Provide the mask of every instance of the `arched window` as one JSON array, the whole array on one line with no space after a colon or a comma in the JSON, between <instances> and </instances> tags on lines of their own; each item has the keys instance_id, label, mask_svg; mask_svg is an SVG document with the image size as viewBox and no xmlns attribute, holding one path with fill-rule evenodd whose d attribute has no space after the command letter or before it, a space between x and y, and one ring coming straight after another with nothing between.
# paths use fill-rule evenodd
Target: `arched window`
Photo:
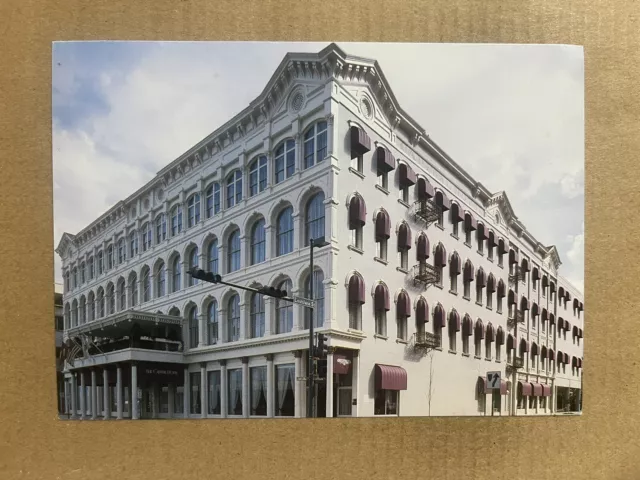
<instances>
[{"instance_id":1,"label":"arched window","mask_svg":"<svg viewBox=\"0 0 640 480\"><path fill-rule=\"evenodd\" d=\"M226 208L230 208L234 206L242 200L242 174L241 170L236 170L227 177L226 186Z\"/></svg>"},{"instance_id":2,"label":"arched window","mask_svg":"<svg viewBox=\"0 0 640 480\"><path fill-rule=\"evenodd\" d=\"M165 240L167 235L167 230L166 217L164 213L157 216L155 221L156 223L156 244L158 244Z\"/></svg>"},{"instance_id":3,"label":"arched window","mask_svg":"<svg viewBox=\"0 0 640 480\"><path fill-rule=\"evenodd\" d=\"M138 303L138 285L137 276L135 272L129 276L129 298L130 296L129 305L134 308Z\"/></svg>"},{"instance_id":4,"label":"arched window","mask_svg":"<svg viewBox=\"0 0 640 480\"><path fill-rule=\"evenodd\" d=\"M114 249L113 245L109 245L107 249L107 270L111 270L114 266Z\"/></svg>"},{"instance_id":5,"label":"arched window","mask_svg":"<svg viewBox=\"0 0 640 480\"><path fill-rule=\"evenodd\" d=\"M98 290L97 299L97 316L93 318L100 318L104 317L105 313L105 304L104 291L102 287Z\"/></svg>"},{"instance_id":6,"label":"arched window","mask_svg":"<svg viewBox=\"0 0 640 480\"><path fill-rule=\"evenodd\" d=\"M64 280L64 291L65 293L69 292L71 288L70 281L70 274L71 273L67 272L63 274Z\"/></svg>"},{"instance_id":7,"label":"arched window","mask_svg":"<svg viewBox=\"0 0 640 480\"><path fill-rule=\"evenodd\" d=\"M292 176L295 170L295 141L290 139L278 146L275 151L275 184L279 183Z\"/></svg>"},{"instance_id":8,"label":"arched window","mask_svg":"<svg viewBox=\"0 0 640 480\"><path fill-rule=\"evenodd\" d=\"M251 236L251 264L254 265L265 261L265 220L260 218L253 226Z\"/></svg>"},{"instance_id":9,"label":"arched window","mask_svg":"<svg viewBox=\"0 0 640 480\"><path fill-rule=\"evenodd\" d=\"M72 303L71 312L71 322L73 327L79 326L78 325L78 302L75 298Z\"/></svg>"},{"instance_id":10,"label":"arched window","mask_svg":"<svg viewBox=\"0 0 640 480\"><path fill-rule=\"evenodd\" d=\"M306 298L311 298L311 282L313 277L313 298L315 302L315 307L313 311L314 317L314 328L319 328L323 326L324 322L324 275L321 269L315 269L312 275L307 275L305 282L305 287L304 289ZM304 311L305 325L305 329L309 329L311 312L309 309L305 308Z\"/></svg>"},{"instance_id":11,"label":"arched window","mask_svg":"<svg viewBox=\"0 0 640 480\"><path fill-rule=\"evenodd\" d=\"M267 185L267 157L263 155L254 160L250 165L249 170L249 195L254 196L263 191L264 191Z\"/></svg>"},{"instance_id":12,"label":"arched window","mask_svg":"<svg viewBox=\"0 0 640 480\"><path fill-rule=\"evenodd\" d=\"M106 296L107 298L107 315L112 315L115 311L115 290L114 286L111 282L107 288Z\"/></svg>"},{"instance_id":13,"label":"arched window","mask_svg":"<svg viewBox=\"0 0 640 480\"><path fill-rule=\"evenodd\" d=\"M64 318L65 328L68 329L72 327L71 318L71 308L69 302L65 304L64 314Z\"/></svg>"},{"instance_id":14,"label":"arched window","mask_svg":"<svg viewBox=\"0 0 640 480\"><path fill-rule=\"evenodd\" d=\"M88 312L88 321L92 321L96 319L96 303L95 296L93 292L90 292L88 296L89 311Z\"/></svg>"},{"instance_id":15,"label":"arched window","mask_svg":"<svg viewBox=\"0 0 640 480\"><path fill-rule=\"evenodd\" d=\"M138 254L139 243L138 236L138 232L134 231L132 231L129 236L129 248L130 258L132 258L136 255Z\"/></svg>"},{"instance_id":16,"label":"arched window","mask_svg":"<svg viewBox=\"0 0 640 480\"><path fill-rule=\"evenodd\" d=\"M318 122L307 130L304 135L304 168L310 168L324 159L327 154L327 122L325 121Z\"/></svg>"},{"instance_id":17,"label":"arched window","mask_svg":"<svg viewBox=\"0 0 640 480\"><path fill-rule=\"evenodd\" d=\"M117 307L118 305L118 311L122 311L126 309L126 287L124 279L123 279L118 282L118 289L117 296L118 302Z\"/></svg>"},{"instance_id":18,"label":"arched window","mask_svg":"<svg viewBox=\"0 0 640 480\"><path fill-rule=\"evenodd\" d=\"M171 237L175 236L182 231L182 205L175 205L171 211Z\"/></svg>"},{"instance_id":19,"label":"arched window","mask_svg":"<svg viewBox=\"0 0 640 480\"><path fill-rule=\"evenodd\" d=\"M199 324L197 308L198 307L194 306L189 310L189 344L190 348L197 348L199 340Z\"/></svg>"},{"instance_id":20,"label":"arched window","mask_svg":"<svg viewBox=\"0 0 640 480\"><path fill-rule=\"evenodd\" d=\"M99 251L97 255L97 265L98 275L102 275L104 271L104 256L102 251Z\"/></svg>"},{"instance_id":21,"label":"arched window","mask_svg":"<svg viewBox=\"0 0 640 480\"><path fill-rule=\"evenodd\" d=\"M319 192L312 197L307 203L305 211L305 246L310 245L310 239L316 239L324 237L325 233L325 218L324 203L325 197L324 192Z\"/></svg>"},{"instance_id":22,"label":"arched window","mask_svg":"<svg viewBox=\"0 0 640 480\"><path fill-rule=\"evenodd\" d=\"M144 252L148 250L151 247L152 243L152 230L151 225L148 221L143 225L142 229L143 251Z\"/></svg>"},{"instance_id":23,"label":"arched window","mask_svg":"<svg viewBox=\"0 0 640 480\"><path fill-rule=\"evenodd\" d=\"M88 276L89 280L93 280L95 276L95 269L94 258L93 256L89 258L88 263Z\"/></svg>"},{"instance_id":24,"label":"arched window","mask_svg":"<svg viewBox=\"0 0 640 480\"><path fill-rule=\"evenodd\" d=\"M147 267L145 267L142 272L141 276L142 294L142 302L146 302L150 301L151 297L151 280L150 269Z\"/></svg>"},{"instance_id":25,"label":"arched window","mask_svg":"<svg viewBox=\"0 0 640 480\"><path fill-rule=\"evenodd\" d=\"M229 236L227 250L228 248L227 261L228 261L227 272L230 273L234 272L240 269L241 265L241 255L240 238L240 234L239 230L236 230Z\"/></svg>"},{"instance_id":26,"label":"arched window","mask_svg":"<svg viewBox=\"0 0 640 480\"><path fill-rule=\"evenodd\" d=\"M390 308L389 294L387 287L383 284L378 284L375 289L374 294L374 305L376 329L376 334L381 336L386 337L387 333L387 326L386 315Z\"/></svg>"},{"instance_id":27,"label":"arched window","mask_svg":"<svg viewBox=\"0 0 640 480\"><path fill-rule=\"evenodd\" d=\"M220 213L220 205L221 201L220 194L220 183L215 182L209 186L205 192L206 200L206 217L210 218L214 215Z\"/></svg>"},{"instance_id":28,"label":"arched window","mask_svg":"<svg viewBox=\"0 0 640 480\"><path fill-rule=\"evenodd\" d=\"M457 294L457 290L458 278L461 272L461 261L458 253L454 251L451 257L450 262L450 290L452 293Z\"/></svg>"},{"instance_id":29,"label":"arched window","mask_svg":"<svg viewBox=\"0 0 640 480\"><path fill-rule=\"evenodd\" d=\"M398 339L406 341L408 336L408 318L411 314L411 302L408 295L404 290L398 294L396 306L397 335Z\"/></svg>"},{"instance_id":30,"label":"arched window","mask_svg":"<svg viewBox=\"0 0 640 480\"><path fill-rule=\"evenodd\" d=\"M251 338L259 338L264 336L265 330L265 307L263 295L254 292L251 297L250 314L250 332Z\"/></svg>"},{"instance_id":31,"label":"arched window","mask_svg":"<svg viewBox=\"0 0 640 480\"><path fill-rule=\"evenodd\" d=\"M277 216L277 228L276 255L279 256L284 255L293 252L294 231L293 216L293 211L292 207L287 207Z\"/></svg>"},{"instance_id":32,"label":"arched window","mask_svg":"<svg viewBox=\"0 0 640 480\"><path fill-rule=\"evenodd\" d=\"M355 273L349 278L348 289L349 323L349 328L359 330L363 330L362 321L362 306L365 302L365 286L362 278L359 274Z\"/></svg>"},{"instance_id":33,"label":"arched window","mask_svg":"<svg viewBox=\"0 0 640 480\"><path fill-rule=\"evenodd\" d=\"M293 306L290 302L279 299L276 299L275 308L276 306L276 333L278 334L291 332L293 328ZM290 293L293 287L291 280L287 279L280 283L277 287L279 289Z\"/></svg>"},{"instance_id":34,"label":"arched window","mask_svg":"<svg viewBox=\"0 0 640 480\"><path fill-rule=\"evenodd\" d=\"M166 270L164 262L162 262L157 266L156 277L156 299L164 296L166 292L165 290L166 280Z\"/></svg>"},{"instance_id":35,"label":"arched window","mask_svg":"<svg viewBox=\"0 0 640 480\"><path fill-rule=\"evenodd\" d=\"M85 283L86 279L86 266L85 262L82 262L80 265L80 283L83 284Z\"/></svg>"},{"instance_id":36,"label":"arched window","mask_svg":"<svg viewBox=\"0 0 640 480\"><path fill-rule=\"evenodd\" d=\"M218 247L218 243L217 239L214 239L209 242L207 252L207 260L208 270L213 273L219 273L219 262Z\"/></svg>"},{"instance_id":37,"label":"arched window","mask_svg":"<svg viewBox=\"0 0 640 480\"><path fill-rule=\"evenodd\" d=\"M84 324L87 320L86 316L87 312L86 311L86 299L84 295L80 297L80 324Z\"/></svg>"},{"instance_id":38,"label":"arched window","mask_svg":"<svg viewBox=\"0 0 640 480\"><path fill-rule=\"evenodd\" d=\"M227 341L231 342L239 340L240 336L240 314L239 295L235 294L228 300L227 319L228 324L227 333Z\"/></svg>"},{"instance_id":39,"label":"arched window","mask_svg":"<svg viewBox=\"0 0 640 480\"><path fill-rule=\"evenodd\" d=\"M122 238L118 241L117 254L117 260L118 264L123 264L126 259L126 242L124 238Z\"/></svg>"},{"instance_id":40,"label":"arched window","mask_svg":"<svg viewBox=\"0 0 640 480\"><path fill-rule=\"evenodd\" d=\"M178 254L173 260L171 267L172 269L172 283L171 287L173 292L178 292L181 288L181 264L180 257Z\"/></svg>"},{"instance_id":41,"label":"arched window","mask_svg":"<svg viewBox=\"0 0 640 480\"><path fill-rule=\"evenodd\" d=\"M72 270L72 286L73 288L77 288L78 284L78 280L77 269L75 266Z\"/></svg>"},{"instance_id":42,"label":"arched window","mask_svg":"<svg viewBox=\"0 0 640 480\"><path fill-rule=\"evenodd\" d=\"M218 305L215 299L209 303L207 311L208 337L208 345L215 345L217 342L219 334L218 327Z\"/></svg>"},{"instance_id":43,"label":"arched window","mask_svg":"<svg viewBox=\"0 0 640 480\"><path fill-rule=\"evenodd\" d=\"M199 261L198 256L199 252L197 247L193 247L190 252L189 259L189 270L199 267ZM187 275L188 282L188 286L193 286L198 284L198 280L193 278L191 275Z\"/></svg>"},{"instance_id":44,"label":"arched window","mask_svg":"<svg viewBox=\"0 0 640 480\"><path fill-rule=\"evenodd\" d=\"M189 198L187 206L188 208L188 228L191 228L200 222L200 203L201 201L199 192Z\"/></svg>"}]
</instances>

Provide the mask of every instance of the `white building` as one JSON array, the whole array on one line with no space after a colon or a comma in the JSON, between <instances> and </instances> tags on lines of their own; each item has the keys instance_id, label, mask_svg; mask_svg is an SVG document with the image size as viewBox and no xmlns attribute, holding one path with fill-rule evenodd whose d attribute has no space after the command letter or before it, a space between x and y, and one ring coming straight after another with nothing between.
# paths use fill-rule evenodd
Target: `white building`
<instances>
[{"instance_id":1,"label":"white building","mask_svg":"<svg viewBox=\"0 0 640 480\"><path fill-rule=\"evenodd\" d=\"M294 295L307 296L311 276L317 305L314 325L329 337L330 353L320 365L329 381L318 385L317 416L531 415L581 411L583 298L557 273L561 263L555 247L542 245L516 217L504 192L492 193L461 169L398 104L376 61L349 56L333 43L317 54L287 54L262 93L247 108L158 173L152 181L74 235L65 233L56 251L62 258L65 283L65 336L71 359L66 370L69 411L74 418L119 418L305 416L305 384L309 314L304 307L220 285L194 282L185 272L195 265L221 274L225 281L241 285L283 287ZM310 277L308 239L323 236L330 245L314 250L315 270ZM485 389L484 378L491 371L502 373L498 390Z\"/></svg>"}]
</instances>

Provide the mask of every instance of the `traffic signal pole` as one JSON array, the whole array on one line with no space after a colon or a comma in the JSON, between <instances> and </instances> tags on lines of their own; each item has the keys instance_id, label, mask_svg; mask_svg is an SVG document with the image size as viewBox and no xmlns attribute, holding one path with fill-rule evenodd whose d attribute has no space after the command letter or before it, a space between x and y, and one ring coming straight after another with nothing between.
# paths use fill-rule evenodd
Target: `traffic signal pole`
<instances>
[{"instance_id":1,"label":"traffic signal pole","mask_svg":"<svg viewBox=\"0 0 640 480\"><path fill-rule=\"evenodd\" d=\"M314 341L313 337L314 331L314 306L310 306L309 335L309 349L307 375L307 418L313 418L314 416L313 407L315 382L314 361ZM310 260L309 283L309 296L310 300L314 301L314 281L313 277L314 267L313 257L314 239L310 238Z\"/></svg>"}]
</instances>

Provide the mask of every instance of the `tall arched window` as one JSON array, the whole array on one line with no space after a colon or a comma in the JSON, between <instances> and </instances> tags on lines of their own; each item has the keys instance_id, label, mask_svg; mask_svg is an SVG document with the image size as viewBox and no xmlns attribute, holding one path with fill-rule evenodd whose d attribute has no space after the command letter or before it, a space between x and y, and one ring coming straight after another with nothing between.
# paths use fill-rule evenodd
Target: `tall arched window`
<instances>
[{"instance_id":1,"label":"tall arched window","mask_svg":"<svg viewBox=\"0 0 640 480\"><path fill-rule=\"evenodd\" d=\"M325 121L318 122L307 130L304 135L304 168L310 168L324 159L327 154L327 122Z\"/></svg>"},{"instance_id":2,"label":"tall arched window","mask_svg":"<svg viewBox=\"0 0 640 480\"><path fill-rule=\"evenodd\" d=\"M199 324L197 308L198 307L194 306L189 310L189 332L190 348L197 348L199 340Z\"/></svg>"},{"instance_id":3,"label":"tall arched window","mask_svg":"<svg viewBox=\"0 0 640 480\"><path fill-rule=\"evenodd\" d=\"M126 259L126 242L124 238L121 238L118 242L118 247L117 252L118 256L117 260L118 264L123 264Z\"/></svg>"},{"instance_id":4,"label":"tall arched window","mask_svg":"<svg viewBox=\"0 0 640 480\"><path fill-rule=\"evenodd\" d=\"M112 315L115 311L115 290L114 286L111 282L107 288L106 296L107 298L107 315Z\"/></svg>"},{"instance_id":5,"label":"tall arched window","mask_svg":"<svg viewBox=\"0 0 640 480\"><path fill-rule=\"evenodd\" d=\"M138 254L139 243L138 236L138 232L136 231L132 231L129 236L129 253L131 258Z\"/></svg>"},{"instance_id":6,"label":"tall arched window","mask_svg":"<svg viewBox=\"0 0 640 480\"><path fill-rule=\"evenodd\" d=\"M166 293L165 289L166 281L166 270L164 262L162 262L157 266L156 277L156 298L163 297Z\"/></svg>"},{"instance_id":7,"label":"tall arched window","mask_svg":"<svg viewBox=\"0 0 640 480\"><path fill-rule=\"evenodd\" d=\"M305 296L310 299L311 289L311 281L313 277L313 298L315 302L315 307L313 311L314 319L314 328L319 328L323 326L324 322L324 275L321 269L316 269L313 273L313 275L307 275L305 282ZM305 329L308 329L310 324L310 317L311 313L310 310L305 308L304 319L305 317Z\"/></svg>"},{"instance_id":8,"label":"tall arched window","mask_svg":"<svg viewBox=\"0 0 640 480\"><path fill-rule=\"evenodd\" d=\"M305 211L305 246L308 246L311 238L315 239L324 237L325 233L325 218L324 203L325 197L324 192L319 192L312 197L307 203Z\"/></svg>"},{"instance_id":9,"label":"tall arched window","mask_svg":"<svg viewBox=\"0 0 640 480\"><path fill-rule=\"evenodd\" d=\"M99 251L97 255L97 265L98 275L99 275L103 274L104 270L104 256L102 251Z\"/></svg>"},{"instance_id":10,"label":"tall arched window","mask_svg":"<svg viewBox=\"0 0 640 480\"><path fill-rule=\"evenodd\" d=\"M85 283L86 279L86 266L85 262L82 262L80 265L80 283L83 284Z\"/></svg>"},{"instance_id":11,"label":"tall arched window","mask_svg":"<svg viewBox=\"0 0 640 480\"><path fill-rule=\"evenodd\" d=\"M156 217L156 244L158 244L165 240L167 235L167 230L166 217L164 213L162 213Z\"/></svg>"},{"instance_id":12,"label":"tall arched window","mask_svg":"<svg viewBox=\"0 0 640 480\"><path fill-rule=\"evenodd\" d=\"M226 208L230 208L234 206L242 200L242 174L241 170L236 170L227 177L226 186Z\"/></svg>"},{"instance_id":13,"label":"tall arched window","mask_svg":"<svg viewBox=\"0 0 640 480\"><path fill-rule=\"evenodd\" d=\"M275 184L279 183L290 177L295 171L295 141L290 139L278 146L275 151Z\"/></svg>"},{"instance_id":14,"label":"tall arched window","mask_svg":"<svg viewBox=\"0 0 640 480\"><path fill-rule=\"evenodd\" d=\"M254 265L265 261L266 244L265 233L265 220L260 218L253 226L251 236L251 264Z\"/></svg>"},{"instance_id":15,"label":"tall arched window","mask_svg":"<svg viewBox=\"0 0 640 480\"><path fill-rule=\"evenodd\" d=\"M95 276L95 270L94 257L90 257L88 261L88 276L89 280L93 280Z\"/></svg>"},{"instance_id":16,"label":"tall arched window","mask_svg":"<svg viewBox=\"0 0 640 480\"><path fill-rule=\"evenodd\" d=\"M126 287L124 279L121 279L118 283L118 290L117 294L118 306L118 311L122 311L126 309Z\"/></svg>"},{"instance_id":17,"label":"tall arched window","mask_svg":"<svg viewBox=\"0 0 640 480\"><path fill-rule=\"evenodd\" d=\"M142 272L141 277L142 298L142 302L146 302L150 301L151 297L151 280L150 269L147 267L145 267Z\"/></svg>"},{"instance_id":18,"label":"tall arched window","mask_svg":"<svg viewBox=\"0 0 640 480\"><path fill-rule=\"evenodd\" d=\"M190 251L189 260L189 269L198 268L199 266L199 261L198 256L199 252L197 247L195 247ZM198 284L198 280L187 274L188 284L189 286L193 286Z\"/></svg>"},{"instance_id":19,"label":"tall arched window","mask_svg":"<svg viewBox=\"0 0 640 480\"><path fill-rule=\"evenodd\" d=\"M276 299L275 308L276 306L276 333L278 334L291 332L293 328L293 306L290 302L279 299ZM293 287L291 280L287 279L280 283L277 287L279 289L290 293Z\"/></svg>"},{"instance_id":20,"label":"tall arched window","mask_svg":"<svg viewBox=\"0 0 640 480\"><path fill-rule=\"evenodd\" d=\"M100 318L104 317L105 313L105 304L104 291L101 286L98 291L97 300L97 316L94 318Z\"/></svg>"},{"instance_id":21,"label":"tall arched window","mask_svg":"<svg viewBox=\"0 0 640 480\"><path fill-rule=\"evenodd\" d=\"M209 303L207 311L208 337L208 344L213 345L217 343L218 338L219 334L218 327L218 305L215 299Z\"/></svg>"},{"instance_id":22,"label":"tall arched window","mask_svg":"<svg viewBox=\"0 0 640 480\"><path fill-rule=\"evenodd\" d=\"M178 292L181 288L181 264L180 257L178 254L173 260L171 267L172 269L172 292Z\"/></svg>"},{"instance_id":23,"label":"tall arched window","mask_svg":"<svg viewBox=\"0 0 640 480\"><path fill-rule=\"evenodd\" d=\"M194 226L200 221L200 194L196 193L189 198L188 203L188 228L192 228Z\"/></svg>"},{"instance_id":24,"label":"tall arched window","mask_svg":"<svg viewBox=\"0 0 640 480\"><path fill-rule=\"evenodd\" d=\"M73 327L79 326L78 325L78 302L75 298L72 303L71 312L71 322Z\"/></svg>"},{"instance_id":25,"label":"tall arched window","mask_svg":"<svg viewBox=\"0 0 640 480\"><path fill-rule=\"evenodd\" d=\"M152 228L150 223L146 222L143 226L142 229L143 251L144 252L148 250L151 247L152 243Z\"/></svg>"},{"instance_id":26,"label":"tall arched window","mask_svg":"<svg viewBox=\"0 0 640 480\"><path fill-rule=\"evenodd\" d=\"M212 239L208 245L207 258L208 271L215 273L219 273L219 262L218 247L218 243L217 239Z\"/></svg>"},{"instance_id":27,"label":"tall arched window","mask_svg":"<svg viewBox=\"0 0 640 480\"><path fill-rule=\"evenodd\" d=\"M171 237L175 236L182 231L182 205L175 205L171 211Z\"/></svg>"},{"instance_id":28,"label":"tall arched window","mask_svg":"<svg viewBox=\"0 0 640 480\"><path fill-rule=\"evenodd\" d=\"M251 197L265 190L267 183L267 157L263 155L255 159L251 164L249 168L249 193Z\"/></svg>"},{"instance_id":29,"label":"tall arched window","mask_svg":"<svg viewBox=\"0 0 640 480\"><path fill-rule=\"evenodd\" d=\"M77 288L78 284L78 280L77 269L75 266L72 271L72 288Z\"/></svg>"},{"instance_id":30,"label":"tall arched window","mask_svg":"<svg viewBox=\"0 0 640 480\"><path fill-rule=\"evenodd\" d=\"M210 218L214 215L220 212L221 197L220 199L220 183L215 182L209 186L205 192L206 200L206 217Z\"/></svg>"},{"instance_id":31,"label":"tall arched window","mask_svg":"<svg viewBox=\"0 0 640 480\"><path fill-rule=\"evenodd\" d=\"M111 270L114 266L114 249L113 245L109 245L107 249L107 270Z\"/></svg>"},{"instance_id":32,"label":"tall arched window","mask_svg":"<svg viewBox=\"0 0 640 480\"><path fill-rule=\"evenodd\" d=\"M64 314L64 318L65 328L68 329L72 327L73 326L71 322L71 308L69 302L65 304Z\"/></svg>"},{"instance_id":33,"label":"tall arched window","mask_svg":"<svg viewBox=\"0 0 640 480\"><path fill-rule=\"evenodd\" d=\"M294 232L293 219L293 211L292 207L287 207L277 216L277 227L276 256L287 254L293 251Z\"/></svg>"},{"instance_id":34,"label":"tall arched window","mask_svg":"<svg viewBox=\"0 0 640 480\"><path fill-rule=\"evenodd\" d=\"M80 298L79 307L79 324L83 324L86 323L86 299L84 295L83 294Z\"/></svg>"},{"instance_id":35,"label":"tall arched window","mask_svg":"<svg viewBox=\"0 0 640 480\"><path fill-rule=\"evenodd\" d=\"M88 321L92 321L96 319L96 303L95 296L93 292L90 292L88 296L89 311L88 312Z\"/></svg>"},{"instance_id":36,"label":"tall arched window","mask_svg":"<svg viewBox=\"0 0 640 480\"><path fill-rule=\"evenodd\" d=\"M240 269L241 264L240 260L241 260L240 234L239 230L235 230L229 237L227 249L228 249L227 262L227 272L230 273L234 272Z\"/></svg>"},{"instance_id":37,"label":"tall arched window","mask_svg":"<svg viewBox=\"0 0 640 480\"><path fill-rule=\"evenodd\" d=\"M129 305L134 308L138 303L138 285L137 276L134 271L129 277L129 298L130 296Z\"/></svg>"},{"instance_id":38,"label":"tall arched window","mask_svg":"<svg viewBox=\"0 0 640 480\"><path fill-rule=\"evenodd\" d=\"M259 338L264 336L265 330L265 307L263 295L257 293L253 293L251 298L250 313L250 332L251 338Z\"/></svg>"},{"instance_id":39,"label":"tall arched window","mask_svg":"<svg viewBox=\"0 0 640 480\"><path fill-rule=\"evenodd\" d=\"M240 336L240 314L239 295L235 294L228 300L227 319L228 324L227 333L227 341L231 342L239 340Z\"/></svg>"}]
</instances>

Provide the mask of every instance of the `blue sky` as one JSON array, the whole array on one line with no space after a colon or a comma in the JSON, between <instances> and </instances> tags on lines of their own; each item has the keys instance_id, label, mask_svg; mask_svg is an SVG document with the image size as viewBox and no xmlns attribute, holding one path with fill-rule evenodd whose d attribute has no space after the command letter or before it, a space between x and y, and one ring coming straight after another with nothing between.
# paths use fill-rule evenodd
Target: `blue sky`
<instances>
[{"instance_id":1,"label":"blue sky","mask_svg":"<svg viewBox=\"0 0 640 480\"><path fill-rule=\"evenodd\" d=\"M414 44L338 43L349 54L377 59L400 104L454 160L492 191L506 190L516 214L541 243L557 245L563 263L560 273L583 291L584 259L584 76L582 48L546 45ZM54 245L58 243L63 232L77 232L121 199L125 198L151 179L161 168L248 105L262 90L285 54L290 51L318 51L329 43L207 42L66 42L54 44L52 65L54 208ZM55 281L61 281L60 260L55 255Z\"/></svg>"}]
</instances>

